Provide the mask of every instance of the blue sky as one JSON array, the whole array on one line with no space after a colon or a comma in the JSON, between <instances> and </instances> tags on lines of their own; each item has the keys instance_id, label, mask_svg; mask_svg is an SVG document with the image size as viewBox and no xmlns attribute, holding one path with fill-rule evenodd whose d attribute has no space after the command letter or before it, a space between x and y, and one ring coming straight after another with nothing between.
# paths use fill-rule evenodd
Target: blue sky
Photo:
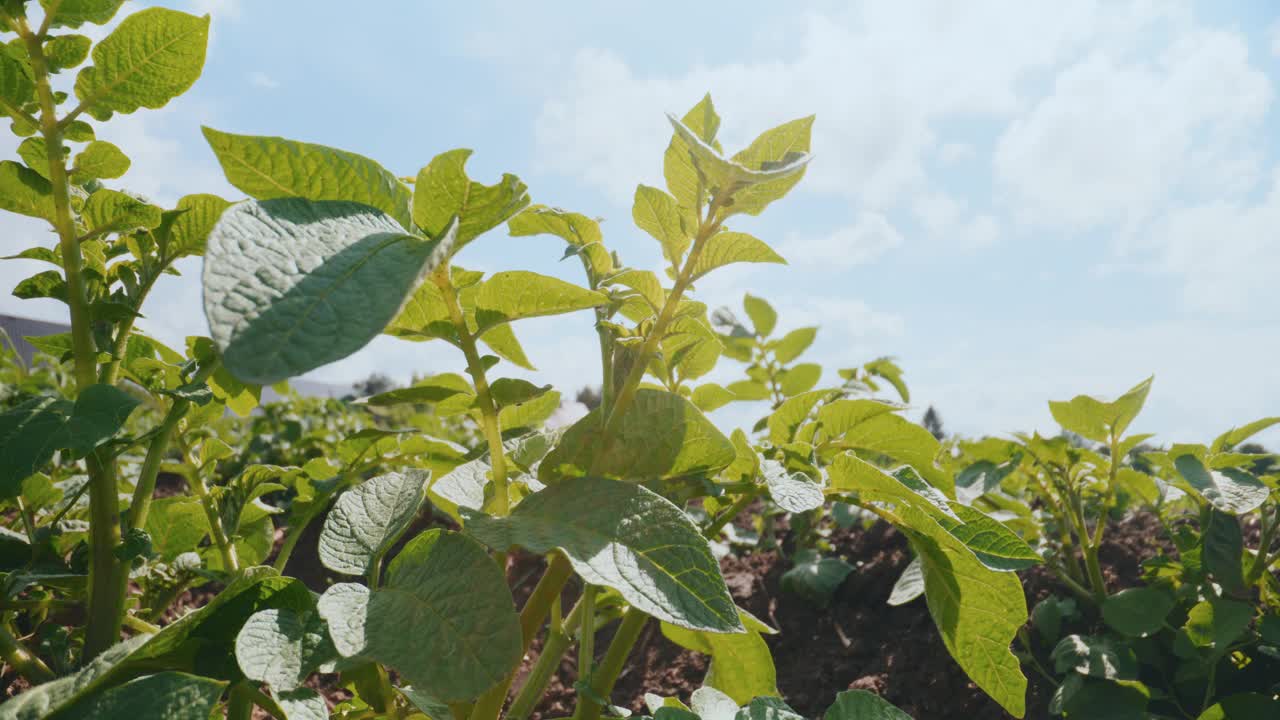
<instances>
[{"instance_id":1,"label":"blue sky","mask_svg":"<svg viewBox=\"0 0 1280 720\"><path fill-rule=\"evenodd\" d=\"M471 175L485 182L512 171L528 183L534 200L606 218L606 240L633 267L658 268L659 248L630 223L630 199L636 183L661 184L661 154L670 132L663 112L682 112L710 90L724 120L720 137L728 149L785 120L815 112L814 161L804 182L783 202L740 226L776 246L791 265L733 268L700 284L697 297L713 305L738 305L745 290L775 301L783 326L822 325L810 357L833 371L886 354L900 358L919 412L934 403L950 429L971 434L1054 428L1045 402L1083 392L1114 396L1154 372L1157 383L1136 428L1168 442L1205 439L1235 424L1280 412L1280 239L1280 162L1276 106L1280 63L1280 13L1268 2L948 3L452 3L205 0L160 4L214 15L213 38L204 76L192 91L161 111L139 112L99 131L135 157L124 184L166 202L193 191L233 196L198 133L201 123L232 132L280 135L355 150L407 175L450 147L474 147ZM599 375L587 316L525 322L517 330L544 380L572 389ZM450 348L383 339L356 356L314 373L319 380L350 381L377 369L398 377L460 367ZM518 267L578 279L552 239L510 238L498 231L465 249L458 263L490 271ZM203 331L196 262L157 292L143 327L168 340ZM57 318L60 307L11 299L6 290L35 267L0 263L0 311ZM6 255L50 238L31 223L0 218L0 251ZM760 409L733 406L714 415L724 426L749 421ZM740 369L726 359L714 379L731 379Z\"/></svg>"}]
</instances>

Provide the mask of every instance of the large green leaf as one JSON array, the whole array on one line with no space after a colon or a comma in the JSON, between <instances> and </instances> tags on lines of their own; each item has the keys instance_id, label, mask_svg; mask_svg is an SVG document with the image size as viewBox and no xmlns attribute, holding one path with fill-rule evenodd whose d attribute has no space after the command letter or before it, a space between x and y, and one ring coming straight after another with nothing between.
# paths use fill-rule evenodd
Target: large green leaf
<instances>
[{"instance_id":1,"label":"large green leaf","mask_svg":"<svg viewBox=\"0 0 1280 720\"><path fill-rule=\"evenodd\" d=\"M637 226L659 241L664 256L673 267L678 267L691 242L690 231L684 226L679 205L675 198L658 189L640 184L636 190L632 212L633 220Z\"/></svg>"},{"instance_id":2,"label":"large green leaf","mask_svg":"<svg viewBox=\"0 0 1280 720\"><path fill-rule=\"evenodd\" d=\"M863 690L848 690L838 694L835 701L823 716L823 720L913 720L910 716L873 693Z\"/></svg>"},{"instance_id":3,"label":"large green leaf","mask_svg":"<svg viewBox=\"0 0 1280 720\"><path fill-rule=\"evenodd\" d=\"M164 8L150 8L130 15L109 35L94 46L92 53L93 65L80 71L75 82L75 94L93 116L105 120L112 112L131 113L142 107L160 108L192 86L202 73L208 40L209 16L199 17Z\"/></svg>"},{"instance_id":4,"label":"large green leaf","mask_svg":"<svg viewBox=\"0 0 1280 720\"><path fill-rule=\"evenodd\" d=\"M1040 555L1015 533L1002 523L974 508L951 502L951 508L962 521L958 524L951 524L945 519L938 520L952 535L964 543L987 568L1000 571L1020 571L1043 561Z\"/></svg>"},{"instance_id":5,"label":"large green leaf","mask_svg":"<svg viewBox=\"0 0 1280 720\"><path fill-rule=\"evenodd\" d=\"M1250 512L1261 506L1269 498L1270 491L1268 487L1245 471L1232 468L1227 468L1220 471L1210 470L1193 454L1179 455L1174 462L1176 469L1184 482L1178 484L1203 498L1220 511L1230 514L1242 514Z\"/></svg>"},{"instance_id":6,"label":"large green leaf","mask_svg":"<svg viewBox=\"0 0 1280 720\"><path fill-rule=\"evenodd\" d=\"M444 258L451 240L451 231L440 240L427 240L402 233L392 218L373 208L353 202L314 202L295 198L246 202L225 211L209 237L204 272L204 304L211 331L227 368L244 382L269 385L345 357L365 346L392 320L423 274Z\"/></svg>"},{"instance_id":7,"label":"large green leaf","mask_svg":"<svg viewBox=\"0 0 1280 720\"><path fill-rule=\"evenodd\" d=\"M983 566L963 544L941 528L933 519L913 508L899 508L900 516L909 523L908 533L921 560L927 604L949 652L970 678L1014 716L1020 718L1024 716L1027 682L1020 670L1020 662L1008 648L1020 628L1027 620L1027 610L1021 584L1015 574L993 571Z\"/></svg>"},{"instance_id":8,"label":"large green leaf","mask_svg":"<svg viewBox=\"0 0 1280 720\"><path fill-rule=\"evenodd\" d=\"M54 214L51 184L37 172L17 162L5 160L0 162L0 209L33 217L52 221Z\"/></svg>"},{"instance_id":9,"label":"large green leaf","mask_svg":"<svg viewBox=\"0 0 1280 720\"><path fill-rule=\"evenodd\" d=\"M94 384L82 391L74 403L60 398L34 398L0 415L0 455L5 459L0 465L0 497L12 497L20 491L22 481L48 462L57 449L68 449L80 455L86 454L112 438L122 427L139 402L131 395L111 385Z\"/></svg>"},{"instance_id":10,"label":"large green leaf","mask_svg":"<svg viewBox=\"0 0 1280 720\"><path fill-rule=\"evenodd\" d=\"M935 466L935 459L941 451L941 445L928 430L893 413L882 413L858 423L833 439L837 447L878 455L884 455L897 461L907 463L934 486L950 496L954 496L954 477Z\"/></svg>"},{"instance_id":11,"label":"large green leaf","mask_svg":"<svg viewBox=\"0 0 1280 720\"><path fill-rule=\"evenodd\" d=\"M153 718L157 720L208 720L227 683L218 680L177 672L162 672L140 678L89 697L62 711L46 717L45 720L72 720L80 718Z\"/></svg>"},{"instance_id":12,"label":"large green leaf","mask_svg":"<svg viewBox=\"0 0 1280 720\"><path fill-rule=\"evenodd\" d=\"M235 642L235 655L240 668L247 678L265 683L277 692L289 691L301 685L313 671L336 658L336 652L329 638L326 624L315 610L297 611L290 609L268 609L256 613L247 619L237 635Z\"/></svg>"},{"instance_id":13,"label":"large green leaf","mask_svg":"<svg viewBox=\"0 0 1280 720\"><path fill-rule=\"evenodd\" d=\"M631 479L662 478L718 471L734 460L735 452L729 439L688 400L676 394L654 389L641 389L621 420L616 436L594 471L609 476ZM559 445L541 462L539 476L545 482L552 482L558 476L583 474L592 469L597 452L601 450L602 417L596 408L566 430Z\"/></svg>"},{"instance_id":14,"label":"large green leaf","mask_svg":"<svg viewBox=\"0 0 1280 720\"><path fill-rule=\"evenodd\" d=\"M101 25L110 22L125 0L40 0L40 4L45 8L46 12L52 7L57 6L50 20L50 27L68 27L77 28L86 22Z\"/></svg>"},{"instance_id":15,"label":"large green leaf","mask_svg":"<svg viewBox=\"0 0 1280 720\"><path fill-rule=\"evenodd\" d=\"M692 277L696 279L717 268L736 263L767 263L786 264L786 260L761 240L749 234L738 232L723 231L712 236L707 242L693 268Z\"/></svg>"},{"instance_id":16,"label":"large green leaf","mask_svg":"<svg viewBox=\"0 0 1280 720\"><path fill-rule=\"evenodd\" d=\"M513 175L505 173L498 183L488 186L471 181L466 174L465 165L472 152L468 149L457 149L437 155L417 176L413 196L413 219L421 229L434 237L445 230L455 215L459 223L454 249L455 253L478 236L508 220L530 203L526 185Z\"/></svg>"},{"instance_id":17,"label":"large green leaf","mask_svg":"<svg viewBox=\"0 0 1280 720\"><path fill-rule=\"evenodd\" d=\"M482 334L494 326L520 319L561 314L603 305L609 301L607 296L549 276L527 271L507 271L494 274L480 285L475 297L475 316L478 333Z\"/></svg>"},{"instance_id":18,"label":"large green leaf","mask_svg":"<svg viewBox=\"0 0 1280 720\"><path fill-rule=\"evenodd\" d=\"M686 628L716 632L743 632L743 627L707 541L682 509L640 485L592 477L570 478L525 498L508 517L498 518L472 514L467 521L467 531L497 550L517 545L537 554L560 548L586 582L615 588L632 606L664 621Z\"/></svg>"},{"instance_id":19,"label":"large green leaf","mask_svg":"<svg viewBox=\"0 0 1280 720\"><path fill-rule=\"evenodd\" d=\"M704 685L720 691L733 700L735 710L757 696L779 696L776 684L776 671L770 650L763 638L762 634L776 634L776 630L739 608L740 617L747 633L714 633L687 629L664 622L661 626L662 633L673 642L683 647L711 656L711 663L704 680Z\"/></svg>"},{"instance_id":20,"label":"large green leaf","mask_svg":"<svg viewBox=\"0 0 1280 720\"><path fill-rule=\"evenodd\" d=\"M395 219L403 230L411 229L410 192L397 177L369 158L353 153L321 145L268 136L235 135L203 127L204 136L217 157L229 182L254 199L261 200L295 197L313 201L340 200L361 203L378 209ZM448 226L442 225L430 237L440 237Z\"/></svg>"},{"instance_id":21,"label":"large green leaf","mask_svg":"<svg viewBox=\"0 0 1280 720\"><path fill-rule=\"evenodd\" d=\"M331 570L349 575L363 576L371 572L375 564L407 529L416 517L425 495L425 486L430 473L409 468L403 473L389 473L372 478L343 493L325 519L318 544L318 551L322 563Z\"/></svg>"},{"instance_id":22,"label":"large green leaf","mask_svg":"<svg viewBox=\"0 0 1280 720\"><path fill-rule=\"evenodd\" d=\"M385 583L372 591L362 585L346 583L331 586L319 600L319 610L327 623L335 646L344 657L362 656L374 659L394 669L416 689L448 703L476 698L512 671L521 659L520 627L511 595L502 572L479 544L464 535L433 529L411 540L390 564Z\"/></svg>"},{"instance_id":23,"label":"large green leaf","mask_svg":"<svg viewBox=\"0 0 1280 720\"><path fill-rule=\"evenodd\" d=\"M1154 378L1148 378L1115 400L1108 402L1088 395L1079 395L1069 401L1051 401L1049 405L1053 417L1065 429L1097 442L1108 443L1112 432L1118 439L1142 409Z\"/></svg>"},{"instance_id":24,"label":"large green leaf","mask_svg":"<svg viewBox=\"0 0 1280 720\"><path fill-rule=\"evenodd\" d=\"M858 425L881 415L897 411L902 408L900 406L874 399L861 398L857 399L840 399L825 404L817 411L816 418L826 436L835 438L843 435Z\"/></svg>"}]
</instances>

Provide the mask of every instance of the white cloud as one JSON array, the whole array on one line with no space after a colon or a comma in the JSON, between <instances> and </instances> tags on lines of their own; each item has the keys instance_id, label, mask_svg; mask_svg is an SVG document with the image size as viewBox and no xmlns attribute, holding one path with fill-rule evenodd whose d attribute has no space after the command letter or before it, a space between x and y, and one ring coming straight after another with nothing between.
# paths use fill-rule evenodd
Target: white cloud
<instances>
[{"instance_id":1,"label":"white cloud","mask_svg":"<svg viewBox=\"0 0 1280 720\"><path fill-rule=\"evenodd\" d=\"M1000 238L1000 220L988 213L970 213L966 203L940 191L922 191L916 195L912 205L912 211L932 242L963 250L976 250L992 245Z\"/></svg>"},{"instance_id":2,"label":"white cloud","mask_svg":"<svg viewBox=\"0 0 1280 720\"><path fill-rule=\"evenodd\" d=\"M977 155L977 152L973 145L967 143L953 142L949 142L942 145L938 151L938 159L945 165L954 165L974 159Z\"/></svg>"},{"instance_id":3,"label":"white cloud","mask_svg":"<svg viewBox=\"0 0 1280 720\"><path fill-rule=\"evenodd\" d=\"M903 237L882 214L867 212L861 214L854 224L841 227L832 232L823 235L810 237L791 235L777 250L793 266L816 268L833 271L847 270L856 266L869 263L902 244Z\"/></svg>"},{"instance_id":4,"label":"white cloud","mask_svg":"<svg viewBox=\"0 0 1280 720\"><path fill-rule=\"evenodd\" d=\"M260 71L253 71L248 74L248 81L252 86L265 89L276 89L280 87L280 83L264 72Z\"/></svg>"}]
</instances>

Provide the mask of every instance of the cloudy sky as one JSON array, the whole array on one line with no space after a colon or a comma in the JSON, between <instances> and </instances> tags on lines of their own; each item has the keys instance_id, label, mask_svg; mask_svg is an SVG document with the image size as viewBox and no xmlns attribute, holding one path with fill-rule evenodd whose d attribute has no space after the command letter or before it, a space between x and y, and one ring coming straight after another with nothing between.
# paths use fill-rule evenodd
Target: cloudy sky
<instances>
[{"instance_id":1,"label":"cloudy sky","mask_svg":"<svg viewBox=\"0 0 1280 720\"><path fill-rule=\"evenodd\" d=\"M1106 2L734 3L731 11L709 3L363 3L312 0L161 2L213 16L213 37L204 76L192 91L161 111L141 111L99 129L135 159L124 184L166 203L192 191L235 196L198 133L201 124L232 132L280 135L358 151L408 175L450 147L474 147L471 176L488 183L507 170L527 181L534 200L605 218L606 239L632 267L658 268L658 245L629 223L635 184L661 184L661 155L670 134L663 112L683 112L709 90L723 118L721 139L731 151L773 124L815 113L812 169L790 197L740 227L776 245L791 265L733 268L701 283L696 296L712 305L739 305L745 290L776 304L782 328L821 324L811 358L834 370L891 354L905 367L917 413L935 404L949 429L970 434L1054 429L1045 402L1083 392L1114 396L1154 372L1156 380L1146 412L1134 426L1168 441L1203 440L1222 430L1280 410L1280 120L1280 13L1271 2ZM517 329L542 378L571 389L600 374L587 315L526 322ZM451 348L381 338L361 353L312 374L317 379L345 383L377 370L399 377L461 367ZM485 271L523 267L576 280L577 266L558 262L562 247L550 238L509 238L500 229L464 250L458 263ZM143 327L167 341L203 332L197 260L153 295ZM39 266L0 263L0 311L54 319L64 314L57 304L14 300L6 291ZM53 240L39 225L0 216L0 255ZM725 426L753 418L760 409L730 408L714 415ZM725 361L717 379L732 379L740 369ZM0 152L9 157L16 143L5 137Z\"/></svg>"}]
</instances>

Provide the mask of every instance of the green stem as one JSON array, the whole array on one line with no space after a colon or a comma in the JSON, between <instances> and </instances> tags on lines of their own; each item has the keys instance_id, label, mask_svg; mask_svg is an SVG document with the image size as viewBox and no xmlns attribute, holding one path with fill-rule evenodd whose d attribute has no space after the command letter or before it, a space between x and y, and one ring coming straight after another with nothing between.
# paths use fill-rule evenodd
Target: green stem
<instances>
[{"instance_id":1,"label":"green stem","mask_svg":"<svg viewBox=\"0 0 1280 720\"><path fill-rule=\"evenodd\" d=\"M158 633L162 628L126 612L123 619L123 624L128 627L138 632L153 634Z\"/></svg>"},{"instance_id":2,"label":"green stem","mask_svg":"<svg viewBox=\"0 0 1280 720\"><path fill-rule=\"evenodd\" d=\"M216 503L210 495L204 480L198 469L190 468L188 478L192 490L202 505L211 529L210 533L215 545L218 549L222 559L224 572L231 576L239 572L239 563L236 549L226 534Z\"/></svg>"},{"instance_id":3,"label":"green stem","mask_svg":"<svg viewBox=\"0 0 1280 720\"><path fill-rule=\"evenodd\" d=\"M0 658L34 685L38 685L53 680L56 676L40 658L25 648L11 632L6 623L0 623Z\"/></svg>"},{"instance_id":4,"label":"green stem","mask_svg":"<svg viewBox=\"0 0 1280 720\"><path fill-rule=\"evenodd\" d=\"M595 599L597 590L595 586L587 585L584 590L582 598L583 608L583 630L579 642L578 678L583 681L589 681L594 663L594 648L596 617L596 610Z\"/></svg>"},{"instance_id":5,"label":"green stem","mask_svg":"<svg viewBox=\"0 0 1280 720\"><path fill-rule=\"evenodd\" d=\"M506 720L527 720L536 704L541 698L554 675L564 654L571 644L571 636L563 630L550 632L547 636L540 654L523 686L513 701L506 715Z\"/></svg>"},{"instance_id":6,"label":"green stem","mask_svg":"<svg viewBox=\"0 0 1280 720\"><path fill-rule=\"evenodd\" d=\"M703 531L704 538L712 539L716 538L724 527L753 502L758 496L760 489L758 485L743 494L732 504L726 509L717 515Z\"/></svg>"},{"instance_id":7,"label":"green stem","mask_svg":"<svg viewBox=\"0 0 1280 720\"><path fill-rule=\"evenodd\" d=\"M247 680L232 686L229 693L227 705L226 720L252 720L254 704L253 694Z\"/></svg>"},{"instance_id":8,"label":"green stem","mask_svg":"<svg viewBox=\"0 0 1280 720\"><path fill-rule=\"evenodd\" d=\"M1050 566L1057 580L1070 590L1076 596L1090 605L1096 605L1098 600L1090 590L1072 578L1065 568L1060 568L1056 566Z\"/></svg>"},{"instance_id":9,"label":"green stem","mask_svg":"<svg viewBox=\"0 0 1280 720\"><path fill-rule=\"evenodd\" d=\"M634 608L629 608L624 615L605 655L592 675L590 686L596 696L608 699L625 663L649 618L646 614ZM575 720L598 720L602 707L591 698L579 695L574 715Z\"/></svg>"},{"instance_id":10,"label":"green stem","mask_svg":"<svg viewBox=\"0 0 1280 720\"><path fill-rule=\"evenodd\" d=\"M66 284L77 395L97 380L96 350L92 336L88 298L82 271L83 264L70 202L70 185L66 169L62 131L56 112L56 103L40 34L30 32L24 16L18 15L12 20L28 51L40 107L39 125L45 142L54 211L51 221L57 233ZM90 621L86 630L84 654L86 659L94 657L119 639L127 579L122 564L115 558L115 550L120 541L119 506L114 461L101 462L91 454L87 460L90 488Z\"/></svg>"},{"instance_id":11,"label":"green stem","mask_svg":"<svg viewBox=\"0 0 1280 720\"><path fill-rule=\"evenodd\" d=\"M145 527L152 502L157 479L164 457L168 450L173 433L190 408L191 402L184 398L175 398L150 443L136 484L130 509L125 522L126 528L141 528ZM215 362L200 369L192 378L192 384L203 383L216 369L219 363Z\"/></svg>"},{"instance_id":12,"label":"green stem","mask_svg":"<svg viewBox=\"0 0 1280 720\"><path fill-rule=\"evenodd\" d=\"M328 505L328 498L323 502L318 500L313 502L313 506L299 522L290 526L273 565L277 571L283 573L292 553L306 528Z\"/></svg>"},{"instance_id":13,"label":"green stem","mask_svg":"<svg viewBox=\"0 0 1280 720\"><path fill-rule=\"evenodd\" d=\"M1273 513L1269 522L1264 506L1261 516L1261 525L1260 538L1256 554L1246 576L1246 585L1251 586L1256 583L1268 566L1268 562L1270 555L1270 549L1277 524L1280 524L1280 507Z\"/></svg>"}]
</instances>

